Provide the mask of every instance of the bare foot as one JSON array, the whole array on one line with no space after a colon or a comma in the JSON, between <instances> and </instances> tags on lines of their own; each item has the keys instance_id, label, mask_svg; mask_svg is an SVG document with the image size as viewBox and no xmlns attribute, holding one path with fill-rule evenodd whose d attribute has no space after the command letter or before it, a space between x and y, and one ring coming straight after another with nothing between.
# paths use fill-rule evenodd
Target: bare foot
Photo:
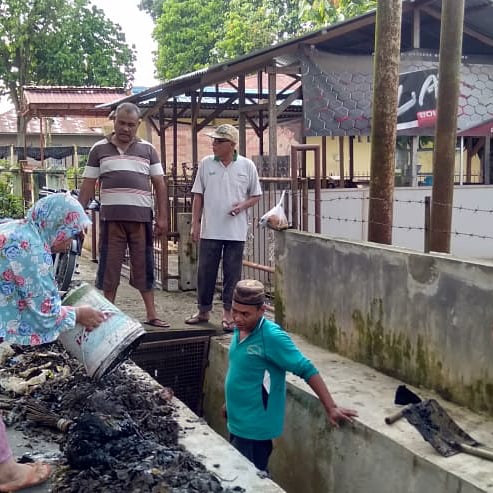
<instances>
[{"instance_id":1,"label":"bare foot","mask_svg":"<svg viewBox=\"0 0 493 493\"><path fill-rule=\"evenodd\" d=\"M27 488L43 483L48 479L51 473L51 466L43 463L37 462L30 464L19 464L10 459L7 463L2 464L0 471L0 475L3 479L0 483L0 492L18 491Z\"/></svg>"}]
</instances>

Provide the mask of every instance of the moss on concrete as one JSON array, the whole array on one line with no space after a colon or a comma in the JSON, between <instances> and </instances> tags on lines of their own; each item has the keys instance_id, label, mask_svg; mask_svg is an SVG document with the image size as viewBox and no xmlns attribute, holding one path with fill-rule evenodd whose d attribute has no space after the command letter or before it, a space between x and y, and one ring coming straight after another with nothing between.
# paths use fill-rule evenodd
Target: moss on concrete
<instances>
[{"instance_id":1,"label":"moss on concrete","mask_svg":"<svg viewBox=\"0 0 493 493\"><path fill-rule=\"evenodd\" d=\"M489 413L489 414L493 414L493 383L482 380L478 380L470 385L466 386L465 391L461 393L462 398L460 403L465 405L470 408Z\"/></svg>"},{"instance_id":2,"label":"moss on concrete","mask_svg":"<svg viewBox=\"0 0 493 493\"><path fill-rule=\"evenodd\" d=\"M469 385L451 379L438 354L422 334L412 337L394 328L384 327L384 304L382 299L373 299L366 313L359 309L353 310L352 315L353 328L345 329L338 320L336 312L325 314L318 313L314 316L308 313L290 322L289 330L305 336L313 343L325 349L339 353L413 385L420 386L435 390L443 398L475 410L493 414L493 384L487 370L485 379ZM286 311L282 294L276 290L275 305L277 322L285 324Z\"/></svg>"}]
</instances>

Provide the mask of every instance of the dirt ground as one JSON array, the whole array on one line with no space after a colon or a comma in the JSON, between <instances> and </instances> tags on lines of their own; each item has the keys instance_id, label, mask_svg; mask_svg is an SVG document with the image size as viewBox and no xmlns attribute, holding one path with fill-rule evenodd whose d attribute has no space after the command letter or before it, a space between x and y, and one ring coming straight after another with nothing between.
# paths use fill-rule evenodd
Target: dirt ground
<instances>
[{"instance_id":1,"label":"dirt ground","mask_svg":"<svg viewBox=\"0 0 493 493\"><path fill-rule=\"evenodd\" d=\"M191 326L184 323L184 320L192 315L196 312L196 291L191 291L185 292L177 290L169 291L163 291L157 288L155 291L155 301L159 317L171 324L171 330L175 330L194 329L200 327L211 329L216 329L218 333L223 333L221 328L222 310L222 304L216 295L214 302L214 306L209 323ZM138 291L130 286L127 279L122 276L121 283L118 290L115 302L116 306L129 315L144 323L145 321L145 311L143 302ZM86 253L81 258L79 265L79 273L73 277L75 281L81 280L93 285L96 275L97 264L93 263ZM149 328L145 324L144 327Z\"/></svg>"}]
</instances>

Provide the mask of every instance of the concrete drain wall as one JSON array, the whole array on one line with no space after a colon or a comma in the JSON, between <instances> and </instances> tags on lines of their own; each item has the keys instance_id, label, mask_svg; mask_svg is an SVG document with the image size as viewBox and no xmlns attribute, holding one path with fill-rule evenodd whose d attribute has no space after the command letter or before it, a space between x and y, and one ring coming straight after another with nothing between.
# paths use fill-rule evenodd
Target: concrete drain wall
<instances>
[{"instance_id":1,"label":"concrete drain wall","mask_svg":"<svg viewBox=\"0 0 493 493\"><path fill-rule=\"evenodd\" d=\"M289 493L438 493L460 492L465 493L493 492L492 462L461 453L449 458L441 457L405 419L391 426L384 424L384 417L396 411L393 401L396 387L401 383L374 370L312 345L295 335L291 335L296 344L316 365L339 405L357 409L360 415L354 425L333 429L328 424L322 406L307 384L293 375L288 377L286 424L282 438L275 440L274 449L269 466L273 479ZM223 388L227 365L230 336L211 338L209 361L205 380L204 417L214 430L226 437L227 431L220 409L224 401ZM489 446L493 446L493 421L441 400L451 417L476 439ZM423 398L434 396L419 390Z\"/></svg>"},{"instance_id":2,"label":"concrete drain wall","mask_svg":"<svg viewBox=\"0 0 493 493\"><path fill-rule=\"evenodd\" d=\"M203 420L194 413L180 400L173 398L173 404L176 409L175 419L180 426L179 444L194 455L196 459L203 463L208 470L216 475L224 488L233 489L237 487L243 488L247 493L282 493L284 490L272 481L258 476L256 468L247 460L222 437L217 433ZM134 378L146 380L158 390L163 388L145 372L140 368L133 366L129 371Z\"/></svg>"}]
</instances>

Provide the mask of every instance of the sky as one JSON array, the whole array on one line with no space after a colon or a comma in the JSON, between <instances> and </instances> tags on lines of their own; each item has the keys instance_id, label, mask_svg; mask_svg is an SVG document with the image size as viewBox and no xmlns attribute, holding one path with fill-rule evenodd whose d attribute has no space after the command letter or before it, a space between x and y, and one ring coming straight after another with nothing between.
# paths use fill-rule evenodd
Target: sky
<instances>
[{"instance_id":1,"label":"sky","mask_svg":"<svg viewBox=\"0 0 493 493\"><path fill-rule=\"evenodd\" d=\"M154 76L154 72L153 53L156 49L154 41L152 38L152 32L154 25L150 15L138 9L139 0L91 0L91 3L104 10L106 17L115 23L120 25L126 36L127 44L131 45L134 44L137 50L135 66L136 70L135 75L134 86L142 86L149 87L160 83ZM0 102L0 113L13 107L4 97Z\"/></svg>"},{"instance_id":2,"label":"sky","mask_svg":"<svg viewBox=\"0 0 493 493\"><path fill-rule=\"evenodd\" d=\"M115 23L120 25L126 36L126 40L129 45L135 44L137 51L137 59L135 65L136 69L134 86L151 86L160 83L154 76L153 51L157 50L151 35L154 25L150 15L138 9L139 0L91 0L91 3L104 10L107 17Z\"/></svg>"}]
</instances>

